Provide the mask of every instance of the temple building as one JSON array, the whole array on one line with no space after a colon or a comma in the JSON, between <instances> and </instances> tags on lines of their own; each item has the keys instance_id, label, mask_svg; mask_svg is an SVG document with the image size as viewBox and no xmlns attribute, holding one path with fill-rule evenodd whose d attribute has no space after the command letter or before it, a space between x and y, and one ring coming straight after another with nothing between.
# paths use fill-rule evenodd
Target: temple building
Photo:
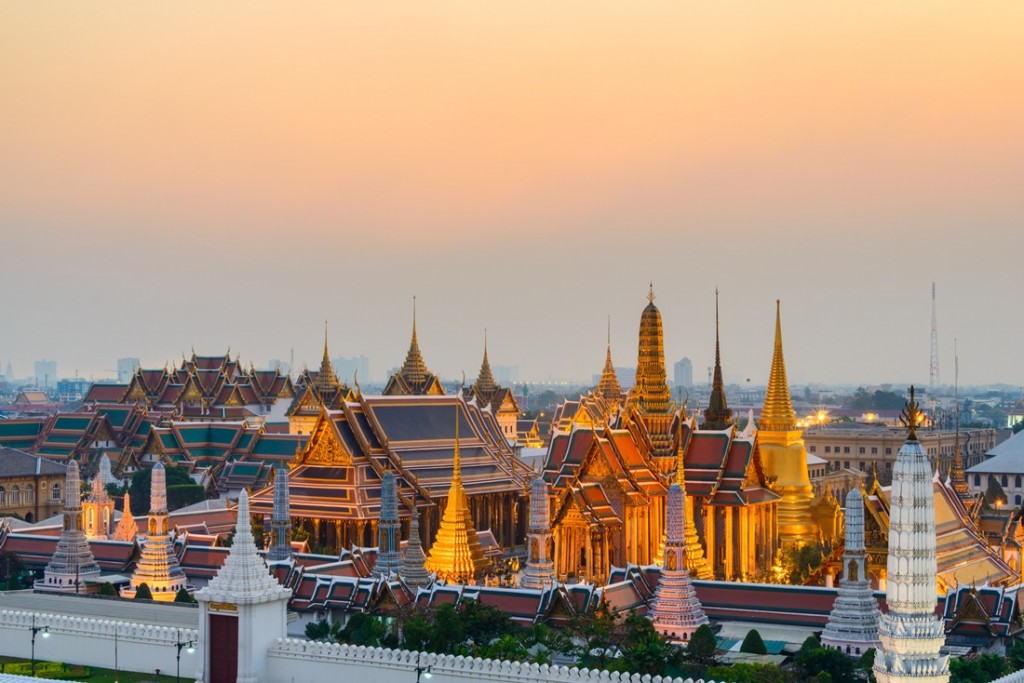
<instances>
[{"instance_id":1,"label":"temple building","mask_svg":"<svg viewBox=\"0 0 1024 683\"><path fill-rule=\"evenodd\" d=\"M290 460L288 480L292 525L307 532L311 546L334 550L377 546L381 505L381 485L385 471L392 470L398 489L398 512L403 538L407 538L408 525L413 507L421 510L420 528L422 545L429 550L438 531L454 476L455 420L458 413L462 487L478 531L491 531L501 548L510 549L525 542L527 493L530 471L516 456L493 414L461 396L367 396L360 394L334 411L323 408L307 442ZM252 512L269 519L273 512L274 488L269 484L251 495Z\"/></svg>"},{"instance_id":2,"label":"temple building","mask_svg":"<svg viewBox=\"0 0 1024 683\"><path fill-rule=\"evenodd\" d=\"M392 573L398 573L402 565L402 560L400 544L400 526L398 510L398 498L397 485L394 474L391 470L387 470L382 477L380 518L378 526L378 551L373 573L380 576L388 576ZM475 528L473 535L475 539Z\"/></svg>"},{"instance_id":3,"label":"temple building","mask_svg":"<svg viewBox=\"0 0 1024 683\"><path fill-rule=\"evenodd\" d=\"M880 647L874 659L873 670L878 683L928 682L941 683L949 680L948 655L939 654L945 639L942 619L936 616L936 584L937 580L935 512L932 485L933 475L930 462L916 435L919 410L912 387L904 415L908 433L907 441L898 453L893 472L893 504L890 510L890 528L887 567L889 577L886 592L887 612L881 616L879 628Z\"/></svg>"},{"instance_id":4,"label":"temple building","mask_svg":"<svg viewBox=\"0 0 1024 683\"><path fill-rule=\"evenodd\" d=\"M688 642L697 628L709 621L701 605L691 581L686 555L687 542L686 533L686 510L685 493L679 480L669 486L667 509L667 535L661 570L652 603L651 617L655 630L673 640Z\"/></svg>"},{"instance_id":5,"label":"temple building","mask_svg":"<svg viewBox=\"0 0 1024 683\"><path fill-rule=\"evenodd\" d=\"M552 539L550 519L550 506L547 482L539 475L531 482L530 497L530 518L527 544L528 548L528 557L522 572L520 583L524 588L541 589L552 587L555 582L554 564L551 559L552 551Z\"/></svg>"},{"instance_id":6,"label":"temple building","mask_svg":"<svg viewBox=\"0 0 1024 683\"><path fill-rule=\"evenodd\" d=\"M864 506L862 493L856 487L848 493L845 503L846 515L844 561L844 572L828 623L821 636L821 641L824 646L840 650L858 658L870 648L879 649L878 628L880 615L877 601L867 576L867 555L864 544Z\"/></svg>"},{"instance_id":7,"label":"temple building","mask_svg":"<svg viewBox=\"0 0 1024 683\"><path fill-rule=\"evenodd\" d=\"M304 370L299 377L297 390L293 401L287 412L290 434L310 434L319 416L321 406L330 409L338 409L343 402L353 397L352 391L340 382L334 370L330 359L326 326L325 323L324 350L319 370L315 372Z\"/></svg>"},{"instance_id":8,"label":"temple building","mask_svg":"<svg viewBox=\"0 0 1024 683\"><path fill-rule=\"evenodd\" d=\"M511 389L499 386L494 377L489 363L486 338L485 334L484 353L480 371L475 382L470 388L468 394L481 408L488 409L494 416L504 437L511 442L517 441L517 426L520 410Z\"/></svg>"},{"instance_id":9,"label":"temple building","mask_svg":"<svg viewBox=\"0 0 1024 683\"><path fill-rule=\"evenodd\" d=\"M161 463L157 463L152 470L151 477L150 510L147 522L147 534L143 543L141 556L131 577L130 584L121 589L121 597L130 599L135 597L140 585L146 584L152 593L152 600L169 602L173 601L180 588L187 588L187 580L175 553L169 530L165 470Z\"/></svg>"},{"instance_id":10,"label":"temple building","mask_svg":"<svg viewBox=\"0 0 1024 683\"><path fill-rule=\"evenodd\" d=\"M452 481L439 528L426 560L425 569L441 580L452 583L473 583L482 576L485 568L485 561L465 492L462 485L458 419L456 415Z\"/></svg>"},{"instance_id":11,"label":"temple building","mask_svg":"<svg viewBox=\"0 0 1024 683\"><path fill-rule=\"evenodd\" d=\"M651 456L662 463L662 472L667 472L673 465L672 426L675 409L667 383L664 354L663 326L660 312L654 302L653 282L648 293L648 304L642 312L639 333L637 366L634 385L629 394L629 403L632 409L641 415L651 444Z\"/></svg>"},{"instance_id":12,"label":"temple building","mask_svg":"<svg viewBox=\"0 0 1024 683\"><path fill-rule=\"evenodd\" d=\"M68 464L64 493L63 530L55 550L44 571L44 579L35 581L34 588L38 590L73 593L87 593L87 583L97 581L102 571L94 558L85 534L82 529L81 485L78 464L71 460Z\"/></svg>"},{"instance_id":13,"label":"temple building","mask_svg":"<svg viewBox=\"0 0 1024 683\"><path fill-rule=\"evenodd\" d=\"M778 506L778 534L781 545L800 545L818 539L819 528L815 521L812 506L814 496L808 473L806 448L802 439L802 432L797 426L789 389L783 352L780 305L777 300L773 359L764 404L758 425L758 440L767 475L775 479L774 490L783 496Z\"/></svg>"},{"instance_id":14,"label":"temple building","mask_svg":"<svg viewBox=\"0 0 1024 683\"><path fill-rule=\"evenodd\" d=\"M409 350L404 363L400 370L389 379L383 391L385 396L400 395L444 395L445 391L438 377L429 371L421 353L418 342L416 323L416 311L414 298L412 334Z\"/></svg>"}]
</instances>

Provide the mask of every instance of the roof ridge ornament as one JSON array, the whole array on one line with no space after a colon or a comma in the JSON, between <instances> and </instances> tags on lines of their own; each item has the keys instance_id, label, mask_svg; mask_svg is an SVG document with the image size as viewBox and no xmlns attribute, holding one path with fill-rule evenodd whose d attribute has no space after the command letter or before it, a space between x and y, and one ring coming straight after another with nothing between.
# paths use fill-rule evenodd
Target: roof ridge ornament
<instances>
[{"instance_id":1,"label":"roof ridge ornament","mask_svg":"<svg viewBox=\"0 0 1024 683\"><path fill-rule=\"evenodd\" d=\"M910 391L910 396L904 408L901 412L900 421L908 430L908 440L917 441L918 439L916 432L916 428L921 419L922 414L920 410L920 405L915 399L915 387L911 384Z\"/></svg>"}]
</instances>

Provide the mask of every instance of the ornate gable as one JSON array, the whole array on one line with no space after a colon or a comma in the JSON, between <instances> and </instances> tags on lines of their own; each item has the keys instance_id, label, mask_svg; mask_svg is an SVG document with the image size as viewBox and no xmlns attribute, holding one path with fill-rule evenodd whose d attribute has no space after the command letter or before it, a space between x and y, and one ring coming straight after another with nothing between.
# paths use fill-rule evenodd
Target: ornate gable
<instances>
[{"instance_id":1,"label":"ornate gable","mask_svg":"<svg viewBox=\"0 0 1024 683\"><path fill-rule=\"evenodd\" d=\"M346 447L336 430L332 421L325 410L322 409L305 450L297 456L298 464L330 466L353 466L353 455Z\"/></svg>"},{"instance_id":2,"label":"ornate gable","mask_svg":"<svg viewBox=\"0 0 1024 683\"><path fill-rule=\"evenodd\" d=\"M131 402L146 403L147 401L147 394L145 389L142 385L138 373L132 377L132 379L125 395L125 401Z\"/></svg>"}]
</instances>

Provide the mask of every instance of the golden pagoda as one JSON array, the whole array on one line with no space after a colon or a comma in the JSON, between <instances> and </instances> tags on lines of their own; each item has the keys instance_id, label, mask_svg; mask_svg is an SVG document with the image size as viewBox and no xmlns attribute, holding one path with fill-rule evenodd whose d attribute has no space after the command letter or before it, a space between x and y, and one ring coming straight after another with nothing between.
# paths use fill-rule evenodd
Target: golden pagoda
<instances>
[{"instance_id":1,"label":"golden pagoda","mask_svg":"<svg viewBox=\"0 0 1024 683\"><path fill-rule=\"evenodd\" d=\"M606 356L606 360L600 380L597 387L597 394L603 398L613 401L619 401L622 397L622 390L615 371L612 359L610 345L610 317L609 322Z\"/></svg>"},{"instance_id":2,"label":"golden pagoda","mask_svg":"<svg viewBox=\"0 0 1024 683\"><path fill-rule=\"evenodd\" d=\"M758 443L768 476L776 479L774 488L782 497L778 509L778 535L782 545L801 545L816 538L818 529L812 513L813 490L809 480L806 449L801 431L797 426L787 379L782 342L780 303L777 299L774 352L764 406L759 419Z\"/></svg>"},{"instance_id":3,"label":"golden pagoda","mask_svg":"<svg viewBox=\"0 0 1024 683\"><path fill-rule=\"evenodd\" d=\"M638 411L645 423L650 437L652 455L660 459L663 472L670 471L673 463L673 447L672 424L674 417L674 406L671 402L671 394L667 384L665 364L662 321L659 309L654 304L655 297L651 283L648 296L648 304L643 311L639 330L638 359L634 385L630 393L630 404Z\"/></svg>"},{"instance_id":4,"label":"golden pagoda","mask_svg":"<svg viewBox=\"0 0 1024 683\"><path fill-rule=\"evenodd\" d=\"M414 296L413 307L413 314L412 335L409 350L402 368L389 379L383 391L383 395L445 395L443 387L437 376L430 372L426 365L419 347L416 323L416 308Z\"/></svg>"},{"instance_id":5,"label":"golden pagoda","mask_svg":"<svg viewBox=\"0 0 1024 683\"><path fill-rule=\"evenodd\" d=\"M427 571L450 583L470 583L483 573L485 562L461 477L460 449L458 435L460 409L456 407L455 445L452 480L443 517L425 564Z\"/></svg>"},{"instance_id":6,"label":"golden pagoda","mask_svg":"<svg viewBox=\"0 0 1024 683\"><path fill-rule=\"evenodd\" d=\"M316 388L322 399L328 403L327 396L333 396L341 388L341 384L334 370L329 356L327 326L327 321L325 321L325 334L323 355L321 365L316 380Z\"/></svg>"}]
</instances>

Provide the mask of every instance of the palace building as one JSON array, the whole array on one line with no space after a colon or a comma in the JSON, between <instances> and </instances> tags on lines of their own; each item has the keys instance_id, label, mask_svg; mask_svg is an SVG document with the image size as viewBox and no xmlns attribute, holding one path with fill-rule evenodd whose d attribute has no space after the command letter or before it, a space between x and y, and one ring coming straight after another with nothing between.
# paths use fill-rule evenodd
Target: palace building
<instances>
[{"instance_id":1,"label":"palace building","mask_svg":"<svg viewBox=\"0 0 1024 683\"><path fill-rule=\"evenodd\" d=\"M414 297L412 333L409 349L402 368L389 379L383 391L384 395L444 395L445 391L438 377L428 370L419 347L416 324L415 298Z\"/></svg>"}]
</instances>

